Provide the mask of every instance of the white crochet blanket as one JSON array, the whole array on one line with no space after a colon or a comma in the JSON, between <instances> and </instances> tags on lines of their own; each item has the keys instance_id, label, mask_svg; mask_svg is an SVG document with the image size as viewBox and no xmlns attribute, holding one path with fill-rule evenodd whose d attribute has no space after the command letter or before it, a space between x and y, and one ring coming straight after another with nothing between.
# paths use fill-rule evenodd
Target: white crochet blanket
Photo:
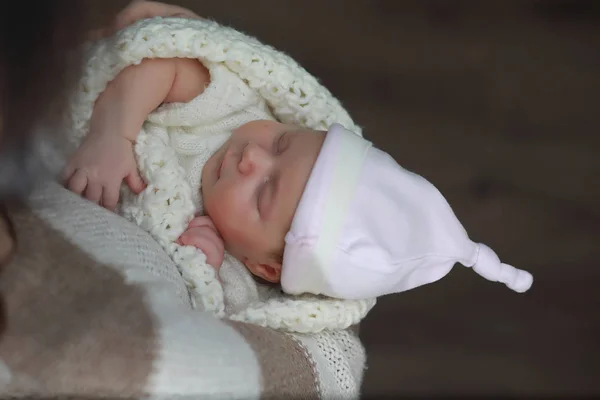
<instances>
[{"instance_id":1,"label":"white crochet blanket","mask_svg":"<svg viewBox=\"0 0 600 400\"><path fill-rule=\"evenodd\" d=\"M300 296L287 296L277 289L256 284L242 264L227 254L221 270L222 285L218 280L214 269L208 265L202 252L193 247L173 243L184 231L198 208L192 188L172 146L167 126L141 130L135 150L141 172L149 186L137 197L124 188L121 207L122 215L148 231L174 260L187 284L194 304L200 310L212 312L219 316L290 332L306 333L342 329L358 323L375 304L375 299L355 301L338 300L308 295ZM122 70L128 66L140 63L145 58L195 58L207 64L219 63L232 71L261 96L279 121L325 131L332 123L337 122L360 134L361 130L354 123L337 99L312 76L288 56L238 31L207 20L191 20L176 18L155 18L138 22L110 38L91 45L83 77L73 103L73 143L77 146L88 131L94 103L110 81Z\"/></svg>"}]
</instances>

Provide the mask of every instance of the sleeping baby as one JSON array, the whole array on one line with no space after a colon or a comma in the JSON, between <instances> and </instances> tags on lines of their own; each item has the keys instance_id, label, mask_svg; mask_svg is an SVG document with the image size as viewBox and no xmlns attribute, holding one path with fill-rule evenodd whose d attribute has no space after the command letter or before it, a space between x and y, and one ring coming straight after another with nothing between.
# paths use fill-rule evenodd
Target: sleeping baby
<instances>
[{"instance_id":1,"label":"sleeping baby","mask_svg":"<svg viewBox=\"0 0 600 400\"><path fill-rule=\"evenodd\" d=\"M241 262L254 276L279 285L289 295L312 294L341 299L365 299L408 290L441 279L458 261L489 280L502 282L517 292L527 291L532 283L531 274L501 262L489 247L471 241L442 195L425 179L400 167L393 159L339 121L333 121L323 129L310 129L301 121L286 124L273 110L273 103L265 99L265 85L254 85L242 76L245 72L239 63L210 60L202 56L160 57L149 51L140 61L121 70L95 100L87 134L64 171L65 184L70 190L112 210L118 205L122 181L135 193L156 190L139 175L135 148L140 130L160 138L172 149L192 191L196 215L176 241L181 246L192 246L201 250L209 264L218 270L227 252ZM179 32L189 34L190 30L177 30L185 21L175 18L168 40ZM263 75L272 80L276 71L269 68ZM312 110L327 114L324 103ZM279 116L285 114L285 107L278 107ZM166 133L158 128L168 126Z\"/></svg>"},{"instance_id":2,"label":"sleeping baby","mask_svg":"<svg viewBox=\"0 0 600 400\"><path fill-rule=\"evenodd\" d=\"M147 59L122 71L107 87L96 102L90 124L90 132L65 171L68 189L113 210L117 204L121 182L124 178L132 191L139 192L145 188L134 159L133 144L144 123L162 122L166 107L177 107L177 103L190 103L198 109L194 141L189 140L185 124L191 124L189 119L178 129L171 129L171 142L175 144L181 164L185 166L191 186L201 192L202 214L191 221L188 229L179 239L180 244L197 246L206 255L208 263L217 269L221 265L225 249L242 262L255 275L269 282L279 282L285 242L284 238L289 229L299 201L325 137L325 133L277 122L262 99L248 87L233 73L220 65L212 65L210 72L198 59ZM206 155L201 147L212 153ZM198 139L205 143L197 145Z\"/></svg>"}]
</instances>

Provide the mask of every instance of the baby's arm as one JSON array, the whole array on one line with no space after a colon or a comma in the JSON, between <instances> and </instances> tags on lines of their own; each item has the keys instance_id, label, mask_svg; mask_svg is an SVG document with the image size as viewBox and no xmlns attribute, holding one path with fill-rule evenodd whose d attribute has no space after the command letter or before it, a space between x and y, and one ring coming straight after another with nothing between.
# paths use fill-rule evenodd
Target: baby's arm
<instances>
[{"instance_id":1,"label":"baby's arm","mask_svg":"<svg viewBox=\"0 0 600 400\"><path fill-rule=\"evenodd\" d=\"M138 65L131 66L125 69L109 84L96 103L91 123L92 131L104 131L108 133L118 132L127 139L134 142L147 116L163 103L176 102L189 102L202 93L210 80L209 72L198 60L178 58L171 59L145 59Z\"/></svg>"},{"instance_id":2,"label":"baby's arm","mask_svg":"<svg viewBox=\"0 0 600 400\"><path fill-rule=\"evenodd\" d=\"M114 209L118 201L121 182L125 179L131 190L138 193L145 187L137 169L132 147L147 116L163 102L188 102L202 93L210 80L209 72L199 61L190 59L148 59L135 66L131 66L123 70L107 87L96 102L90 122L90 131L82 144L63 172L64 183L69 189L95 203L99 203L108 209Z\"/></svg>"}]
</instances>

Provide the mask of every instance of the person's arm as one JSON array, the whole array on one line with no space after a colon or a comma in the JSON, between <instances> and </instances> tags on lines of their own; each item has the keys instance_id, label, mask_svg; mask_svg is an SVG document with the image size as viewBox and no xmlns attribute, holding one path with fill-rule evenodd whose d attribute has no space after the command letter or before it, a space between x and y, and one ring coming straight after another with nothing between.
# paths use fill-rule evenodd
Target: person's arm
<instances>
[{"instance_id":1,"label":"person's arm","mask_svg":"<svg viewBox=\"0 0 600 400\"><path fill-rule=\"evenodd\" d=\"M0 291L5 301L1 310L10 318L0 338L0 398L24 398L46 399L66 397L77 399L91 398L138 399L150 396L157 398L321 398L311 357L304 348L289 335L258 326L218 319L209 312L193 309L185 281L172 260L149 234L120 217L90 206L53 185L49 185L31 199L33 213L28 207L8 210L19 239L18 254L3 268Z\"/></svg>"},{"instance_id":2,"label":"person's arm","mask_svg":"<svg viewBox=\"0 0 600 400\"><path fill-rule=\"evenodd\" d=\"M91 32L89 39L94 40L113 35L117 31L143 19L148 19L156 17L175 17L193 19L204 19L190 10L180 6L153 1L137 0L133 0L117 15L111 25Z\"/></svg>"}]
</instances>

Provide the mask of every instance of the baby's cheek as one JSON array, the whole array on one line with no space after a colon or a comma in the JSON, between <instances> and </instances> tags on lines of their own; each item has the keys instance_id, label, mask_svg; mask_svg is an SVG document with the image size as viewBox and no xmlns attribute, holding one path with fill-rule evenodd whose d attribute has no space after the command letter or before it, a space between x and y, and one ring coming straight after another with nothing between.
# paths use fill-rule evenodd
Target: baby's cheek
<instances>
[{"instance_id":1,"label":"baby's cheek","mask_svg":"<svg viewBox=\"0 0 600 400\"><path fill-rule=\"evenodd\" d=\"M230 241L238 236L239 236L239 227L243 224L238 215L237 209L234 204L231 203L227 197L215 196L206 205L207 212L217 230L226 241Z\"/></svg>"},{"instance_id":2,"label":"baby's cheek","mask_svg":"<svg viewBox=\"0 0 600 400\"><path fill-rule=\"evenodd\" d=\"M220 224L215 222L215 226L221 235L227 250L239 259L247 258L254 259L256 256L256 252L260 249L259 242L260 234L253 228L253 224L246 221L242 218L237 219L234 217L220 219Z\"/></svg>"},{"instance_id":3,"label":"baby's cheek","mask_svg":"<svg viewBox=\"0 0 600 400\"><path fill-rule=\"evenodd\" d=\"M229 245L237 248L242 247L246 247L249 243L249 226L242 220L233 215L224 216L217 222L215 222L215 226L221 235L224 241Z\"/></svg>"},{"instance_id":4,"label":"baby's cheek","mask_svg":"<svg viewBox=\"0 0 600 400\"><path fill-rule=\"evenodd\" d=\"M251 249L252 249L252 245L248 243L248 234L242 229L240 224L232 224L228 221L227 221L219 226L215 225L221 236L222 237L225 249L237 259L242 260L245 258L252 258Z\"/></svg>"},{"instance_id":5,"label":"baby's cheek","mask_svg":"<svg viewBox=\"0 0 600 400\"><path fill-rule=\"evenodd\" d=\"M218 188L211 194L210 198L205 200L206 210L217 230L223 239L227 250L238 258L245 257L253 257L256 249L260 247L260 241L263 236L259 229L260 225L257 219L257 213L246 200L250 197L244 191L244 186L238 183L225 187L224 185Z\"/></svg>"}]
</instances>

